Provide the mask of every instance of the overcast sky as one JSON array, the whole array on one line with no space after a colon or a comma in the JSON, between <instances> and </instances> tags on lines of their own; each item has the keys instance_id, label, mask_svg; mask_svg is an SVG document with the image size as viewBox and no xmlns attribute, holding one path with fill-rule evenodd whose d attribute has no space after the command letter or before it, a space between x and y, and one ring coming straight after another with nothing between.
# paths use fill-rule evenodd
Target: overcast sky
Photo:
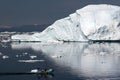
<instances>
[{"instance_id":1,"label":"overcast sky","mask_svg":"<svg viewBox=\"0 0 120 80\"><path fill-rule=\"evenodd\" d=\"M0 24L7 25L19 25L36 24L51 24L55 21L61 18L63 18L76 11L76 10L81 8L89 4L111 4L120 6L120 0L0 0Z\"/></svg>"}]
</instances>

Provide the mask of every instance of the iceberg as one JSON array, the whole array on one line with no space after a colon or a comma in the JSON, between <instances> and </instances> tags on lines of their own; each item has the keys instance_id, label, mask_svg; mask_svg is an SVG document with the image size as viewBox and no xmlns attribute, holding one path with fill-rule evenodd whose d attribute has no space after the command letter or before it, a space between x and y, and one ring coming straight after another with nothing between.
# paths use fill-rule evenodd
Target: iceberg
<instances>
[{"instance_id":1,"label":"iceberg","mask_svg":"<svg viewBox=\"0 0 120 80\"><path fill-rule=\"evenodd\" d=\"M23 41L35 41L48 42L52 42L69 41L82 41L99 40L120 40L120 8L119 6L104 4L101 4L97 5L89 5L77 10L76 11L75 13L71 14L67 17L56 21L51 25L47 27L44 31L36 33L35 33L31 35L20 34L12 35L11 39L13 40L11 41L18 41L16 40Z\"/></svg>"}]
</instances>

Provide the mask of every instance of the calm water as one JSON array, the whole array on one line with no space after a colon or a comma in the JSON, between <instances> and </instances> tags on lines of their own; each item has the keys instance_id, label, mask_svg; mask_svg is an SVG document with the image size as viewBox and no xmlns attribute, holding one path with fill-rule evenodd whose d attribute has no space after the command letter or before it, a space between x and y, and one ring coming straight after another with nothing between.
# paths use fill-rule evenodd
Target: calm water
<instances>
[{"instance_id":1,"label":"calm water","mask_svg":"<svg viewBox=\"0 0 120 80\"><path fill-rule=\"evenodd\" d=\"M96 43L92 44L84 43L70 43L56 44L52 44L34 43L0 43L0 73L4 73L11 72L9 73L22 72L29 72L34 69L39 68L41 69L50 68L54 69L54 76L46 77L45 76L41 77L39 76L41 75L0 75L0 80L46 80L44 79L53 80L111 80L119 80L120 78L120 44L118 43Z\"/></svg>"}]
</instances>

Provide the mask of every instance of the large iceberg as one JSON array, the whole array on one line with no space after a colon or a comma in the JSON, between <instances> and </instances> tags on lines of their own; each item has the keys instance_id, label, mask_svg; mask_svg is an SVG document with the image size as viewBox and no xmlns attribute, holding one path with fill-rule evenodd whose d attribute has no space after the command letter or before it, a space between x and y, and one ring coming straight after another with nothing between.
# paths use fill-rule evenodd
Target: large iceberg
<instances>
[{"instance_id":1,"label":"large iceberg","mask_svg":"<svg viewBox=\"0 0 120 80\"><path fill-rule=\"evenodd\" d=\"M98 5L89 5L78 10L74 13L69 15L68 17L55 21L52 25L48 27L43 31L39 33L35 33L31 35L25 35L27 34L19 35L21 34L14 35L11 37L13 41L19 40L20 41L33 41L50 42L68 41L81 41L98 40L120 40L120 8L119 6L104 4L100 4Z\"/></svg>"}]
</instances>

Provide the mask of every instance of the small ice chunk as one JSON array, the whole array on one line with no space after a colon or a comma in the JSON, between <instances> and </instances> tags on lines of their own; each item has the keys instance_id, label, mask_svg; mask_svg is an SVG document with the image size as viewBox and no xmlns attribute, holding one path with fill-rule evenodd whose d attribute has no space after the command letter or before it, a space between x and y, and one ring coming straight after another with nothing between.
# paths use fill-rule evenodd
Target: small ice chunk
<instances>
[{"instance_id":1,"label":"small ice chunk","mask_svg":"<svg viewBox=\"0 0 120 80\"><path fill-rule=\"evenodd\" d=\"M23 53L24 56L28 54L26 51L25 53Z\"/></svg>"},{"instance_id":2,"label":"small ice chunk","mask_svg":"<svg viewBox=\"0 0 120 80\"><path fill-rule=\"evenodd\" d=\"M23 54L27 55L29 53L26 52Z\"/></svg>"},{"instance_id":3,"label":"small ice chunk","mask_svg":"<svg viewBox=\"0 0 120 80\"><path fill-rule=\"evenodd\" d=\"M6 59L10 57L5 55L1 57L4 59Z\"/></svg>"},{"instance_id":4,"label":"small ice chunk","mask_svg":"<svg viewBox=\"0 0 120 80\"><path fill-rule=\"evenodd\" d=\"M29 57L32 59L34 59L38 57L34 55L33 55Z\"/></svg>"},{"instance_id":5,"label":"small ice chunk","mask_svg":"<svg viewBox=\"0 0 120 80\"><path fill-rule=\"evenodd\" d=\"M19 55L16 55L16 57L19 57Z\"/></svg>"},{"instance_id":6,"label":"small ice chunk","mask_svg":"<svg viewBox=\"0 0 120 80\"><path fill-rule=\"evenodd\" d=\"M50 57L54 58L61 58L63 56L59 55L54 55Z\"/></svg>"},{"instance_id":7,"label":"small ice chunk","mask_svg":"<svg viewBox=\"0 0 120 80\"><path fill-rule=\"evenodd\" d=\"M39 71L36 69L31 70L32 73L37 73Z\"/></svg>"},{"instance_id":8,"label":"small ice chunk","mask_svg":"<svg viewBox=\"0 0 120 80\"><path fill-rule=\"evenodd\" d=\"M3 55L2 52L0 52L0 56Z\"/></svg>"}]
</instances>

